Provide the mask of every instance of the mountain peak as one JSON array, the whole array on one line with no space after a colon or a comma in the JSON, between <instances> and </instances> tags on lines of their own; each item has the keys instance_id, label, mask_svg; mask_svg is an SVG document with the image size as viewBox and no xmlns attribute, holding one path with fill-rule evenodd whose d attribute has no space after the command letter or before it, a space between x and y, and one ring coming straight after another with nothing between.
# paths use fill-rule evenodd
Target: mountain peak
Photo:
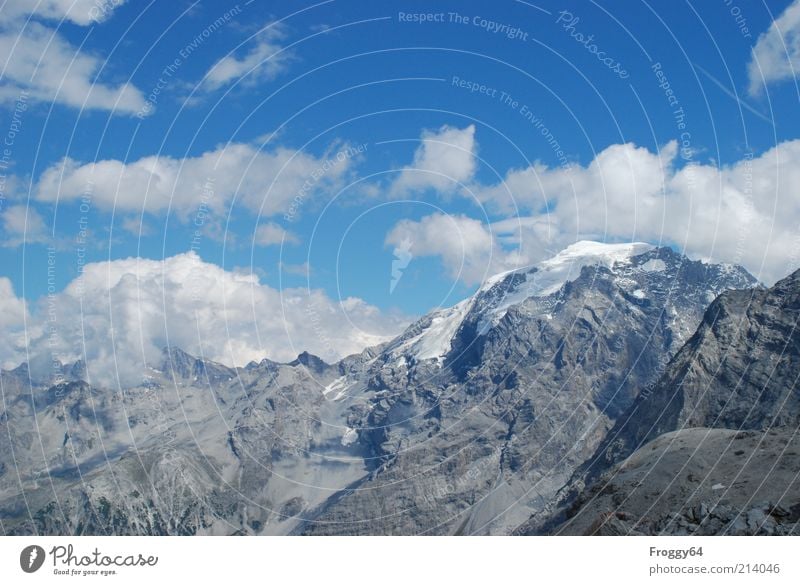
<instances>
[{"instance_id":1,"label":"mountain peak","mask_svg":"<svg viewBox=\"0 0 800 585\"><path fill-rule=\"evenodd\" d=\"M777 282L771 289L774 293L780 295L791 294L797 297L798 291L800 291L800 270L797 270Z\"/></svg>"},{"instance_id":2,"label":"mountain peak","mask_svg":"<svg viewBox=\"0 0 800 585\"><path fill-rule=\"evenodd\" d=\"M700 310L719 293L730 288L744 288L756 284L755 280L740 267L726 267L692 261L672 249L641 242L623 243L606 243L591 241L578 241L552 257L537 264L504 272L487 279L474 295L449 308L441 309L425 316L389 345L390 351L397 356L408 355L418 360L440 360L452 350L454 338L465 323L474 325L476 335L484 335L502 319L511 307L527 302L536 302L546 309L556 307L559 301L553 297L568 283L578 281L586 268L601 267L614 273L610 281L625 294L639 302L648 297L659 298L670 306L674 301L669 298L670 283L681 281L694 294L704 297L696 299ZM592 273L586 281L589 286L598 286L602 282Z\"/></svg>"},{"instance_id":3,"label":"mountain peak","mask_svg":"<svg viewBox=\"0 0 800 585\"><path fill-rule=\"evenodd\" d=\"M162 349L162 360L159 369L166 373L171 373L180 378L185 378L191 376L196 364L197 359L180 348L176 346L167 346Z\"/></svg>"},{"instance_id":4,"label":"mountain peak","mask_svg":"<svg viewBox=\"0 0 800 585\"><path fill-rule=\"evenodd\" d=\"M608 243L586 240L581 240L567 247L545 263L550 263L558 261L566 261L581 258L591 258L613 264L618 261L624 261L632 257L654 249L654 245L642 242L620 243Z\"/></svg>"},{"instance_id":5,"label":"mountain peak","mask_svg":"<svg viewBox=\"0 0 800 585\"><path fill-rule=\"evenodd\" d=\"M293 366L303 365L313 371L320 372L330 366L324 360L306 351L304 351L298 355L296 359L289 363L288 365Z\"/></svg>"},{"instance_id":6,"label":"mountain peak","mask_svg":"<svg viewBox=\"0 0 800 585\"><path fill-rule=\"evenodd\" d=\"M514 274L533 274L536 285L527 288L527 296L545 296L557 291L564 283L577 277L584 266L601 265L611 268L618 262L627 262L633 257L655 249L653 245L641 242L614 244L583 240L569 246L554 256L535 265L504 272L493 276L486 280L480 290L484 292Z\"/></svg>"},{"instance_id":7,"label":"mountain peak","mask_svg":"<svg viewBox=\"0 0 800 585\"><path fill-rule=\"evenodd\" d=\"M588 240L581 240L568 246L552 257L535 264L498 273L486 279L482 288L493 285L503 280L509 275L515 273L526 272L544 267L558 265L578 261L582 261L588 264L602 263L610 267L616 262L625 261L632 257L646 252L655 249L653 245L641 242L623 243L607 243Z\"/></svg>"}]
</instances>

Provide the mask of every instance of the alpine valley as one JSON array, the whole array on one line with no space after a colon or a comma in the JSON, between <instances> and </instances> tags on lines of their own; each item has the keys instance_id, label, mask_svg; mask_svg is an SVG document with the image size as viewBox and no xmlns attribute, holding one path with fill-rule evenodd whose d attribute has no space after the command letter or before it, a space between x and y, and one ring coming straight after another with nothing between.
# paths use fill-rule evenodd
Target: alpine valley
<instances>
[{"instance_id":1,"label":"alpine valley","mask_svg":"<svg viewBox=\"0 0 800 585\"><path fill-rule=\"evenodd\" d=\"M465 301L424 316L395 339L330 365L305 352L288 364L264 360L234 369L168 347L133 388L111 389L89 385L82 362L63 366L58 379L38 379L25 364L0 375L0 526L5 534L660 534L800 534L800 403L799 272L766 289L741 267L692 261L667 246L579 242L536 266L493 276Z\"/></svg>"}]
</instances>

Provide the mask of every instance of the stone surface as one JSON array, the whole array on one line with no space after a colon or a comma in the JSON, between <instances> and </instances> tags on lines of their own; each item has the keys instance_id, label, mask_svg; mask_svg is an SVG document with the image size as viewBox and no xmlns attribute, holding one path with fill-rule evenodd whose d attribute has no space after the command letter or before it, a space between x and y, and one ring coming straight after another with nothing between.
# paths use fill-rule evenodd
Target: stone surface
<instances>
[{"instance_id":1,"label":"stone surface","mask_svg":"<svg viewBox=\"0 0 800 585\"><path fill-rule=\"evenodd\" d=\"M579 535L584 534L611 535L639 534L656 535L800 535L800 436L792 429L775 429L764 432L701 428L691 428L665 434L644 446L605 474L574 503L565 522L553 530L553 534ZM697 482L686 480L689 473L698 478ZM711 489L718 484L726 485L724 489Z\"/></svg>"},{"instance_id":2,"label":"stone surface","mask_svg":"<svg viewBox=\"0 0 800 585\"><path fill-rule=\"evenodd\" d=\"M628 411L620 417L592 457L582 465L561 493L547 520L530 519L517 530L524 533L547 531L558 525L564 510L585 499L586 486L592 486L612 465L633 453L639 457L656 443L645 444L668 432L696 427L711 427L736 430L744 438L749 432L774 431L789 436L800 427L800 336L797 327L800 316L800 270L768 290L758 289L725 292L710 305L697 331L670 363L661 379L650 390L641 392ZM758 512L744 508L741 515L732 520L735 532L752 531ZM696 468L675 480L690 487L704 479ZM800 471L797 459L789 457L781 460L780 465L791 473ZM712 485L715 493L728 493L730 482L720 481ZM747 450L741 446L731 456L746 461ZM757 451L750 454L757 460L768 454ZM713 449L704 455L712 459L718 455ZM712 448L706 443L698 446L701 451Z\"/></svg>"},{"instance_id":3,"label":"stone surface","mask_svg":"<svg viewBox=\"0 0 800 585\"><path fill-rule=\"evenodd\" d=\"M160 365L144 374L141 386L120 391L92 388L80 379L80 368L63 384L21 382L23 374L3 372L12 390L0 419L0 433L12 439L0 445L0 525L4 533L108 534L506 534L532 518L549 518L562 493L645 389L650 392L674 355L697 328L710 301L726 289L755 287L756 281L741 268L692 262L669 249L637 245L606 247L594 244L574 247L531 270L511 272L488 281L472 298L421 319L395 340L330 365L305 352L288 365L266 360L233 370L168 348Z\"/></svg>"}]
</instances>

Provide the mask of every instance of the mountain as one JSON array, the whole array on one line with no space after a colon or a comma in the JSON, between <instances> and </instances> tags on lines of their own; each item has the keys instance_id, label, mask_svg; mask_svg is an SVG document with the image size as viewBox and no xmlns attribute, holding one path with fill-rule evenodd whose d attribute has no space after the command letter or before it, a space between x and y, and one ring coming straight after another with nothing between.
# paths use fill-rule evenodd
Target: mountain
<instances>
[{"instance_id":1,"label":"mountain","mask_svg":"<svg viewBox=\"0 0 800 585\"><path fill-rule=\"evenodd\" d=\"M288 364L265 361L231 369L167 347L159 364L145 372L140 387L118 390L92 388L83 380L67 380L54 385L18 385L6 399L0 432L11 439L0 448L0 517L5 533L92 534L328 534L509 533L533 516L549 513L550 504L598 448L624 412L629 412L641 390L656 384L671 358L696 330L709 303L725 290L756 288L757 281L740 267L691 261L672 250L641 244L601 244L581 241L539 265L494 276L461 304L426 315L394 340L330 365L306 352Z\"/></svg>"},{"instance_id":2,"label":"mountain","mask_svg":"<svg viewBox=\"0 0 800 585\"><path fill-rule=\"evenodd\" d=\"M175 348L167 348L157 366L148 370L142 386L116 391L92 388L84 382L69 382L47 388L35 387L6 399L6 409L0 418L0 432L12 439L0 444L0 518L7 533L90 534L205 534L258 533L269 523L272 532L280 533L292 525L291 517L308 505L314 505L365 472L363 454L359 446L342 445L343 427L321 422L341 419L340 405L324 400L322 378L313 376L303 365L276 364L267 360L238 370L195 358Z\"/></svg>"},{"instance_id":3,"label":"mountain","mask_svg":"<svg viewBox=\"0 0 800 585\"><path fill-rule=\"evenodd\" d=\"M470 299L421 321L385 349L368 379L381 400L353 425L383 467L349 493L327 504L302 531L314 534L345 533L505 533L546 506L577 466L590 457L618 415L630 405L638 389L654 381L668 359L694 330L709 302L724 289L750 287L756 283L743 269L692 262L667 248L654 249L644 244L604 245L586 242L575 245L531 270L514 271L491 279Z\"/></svg>"},{"instance_id":4,"label":"mountain","mask_svg":"<svg viewBox=\"0 0 800 585\"><path fill-rule=\"evenodd\" d=\"M630 522L611 516L617 530L626 525L630 530L648 532L689 530L686 526L659 524L659 520L680 513L683 495L671 497L673 490L693 492L688 502L701 496L703 484L726 486L715 493L702 494L702 506L711 514L721 506L738 511L713 529L731 533L760 533L741 519L748 516L747 506L755 506L754 516L769 515L770 506L779 505L787 514L774 517L767 525L777 530L786 523L792 531L800 513L797 471L800 467L800 453L796 436L800 421L800 331L800 270L767 290L759 288L725 292L709 306L697 331L678 352L652 391L641 393L604 440L593 457L580 468L560 497L565 504L574 498L567 523L554 530L571 533L587 531L592 523L601 534L609 528L596 519L617 508ZM636 487L625 478L634 474L631 469L659 469L664 478L671 476L671 485L662 490L651 474ZM612 506L602 494L612 493L621 506ZM521 531L536 532L535 523L529 522ZM694 527L698 532L709 531L708 523ZM638 514L648 509L646 521ZM675 445L686 442L677 454Z\"/></svg>"},{"instance_id":5,"label":"mountain","mask_svg":"<svg viewBox=\"0 0 800 585\"><path fill-rule=\"evenodd\" d=\"M794 428L781 427L767 431L743 431L709 428L688 428L664 434L636 451L599 481L580 494L569 519L552 532L567 535L800 535L800 437Z\"/></svg>"}]
</instances>

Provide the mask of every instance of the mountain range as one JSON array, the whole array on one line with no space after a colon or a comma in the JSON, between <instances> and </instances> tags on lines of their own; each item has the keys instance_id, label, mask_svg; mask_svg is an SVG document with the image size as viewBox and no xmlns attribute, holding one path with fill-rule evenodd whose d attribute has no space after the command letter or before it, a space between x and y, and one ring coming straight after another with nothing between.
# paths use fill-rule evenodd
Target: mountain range
<instances>
[{"instance_id":1,"label":"mountain range","mask_svg":"<svg viewBox=\"0 0 800 585\"><path fill-rule=\"evenodd\" d=\"M800 510L793 476L800 468L794 433L800 421L797 379L800 351L796 331L800 278L797 273L767 290L741 267L693 261L665 246L579 242L540 264L493 276L465 301L424 316L395 339L330 365L306 352L290 363L260 362L233 369L168 347L135 388L100 389L88 383L81 363L64 366L52 380L34 380L26 365L0 374L3 394L0 453L0 526L5 534L474 534L792 533ZM773 469L785 491L751 489L728 475L743 458L751 465L742 472L751 481Z\"/></svg>"},{"instance_id":2,"label":"mountain range","mask_svg":"<svg viewBox=\"0 0 800 585\"><path fill-rule=\"evenodd\" d=\"M797 328L800 315L800 272L795 272L769 289L734 290L723 293L711 304L695 334L682 348L651 392L641 393L604 439L593 458L585 463L562 494L562 500L572 502L567 521L555 530L564 533L601 533L800 534L800 386L800 335ZM521 530L538 532L532 524Z\"/></svg>"}]
</instances>

